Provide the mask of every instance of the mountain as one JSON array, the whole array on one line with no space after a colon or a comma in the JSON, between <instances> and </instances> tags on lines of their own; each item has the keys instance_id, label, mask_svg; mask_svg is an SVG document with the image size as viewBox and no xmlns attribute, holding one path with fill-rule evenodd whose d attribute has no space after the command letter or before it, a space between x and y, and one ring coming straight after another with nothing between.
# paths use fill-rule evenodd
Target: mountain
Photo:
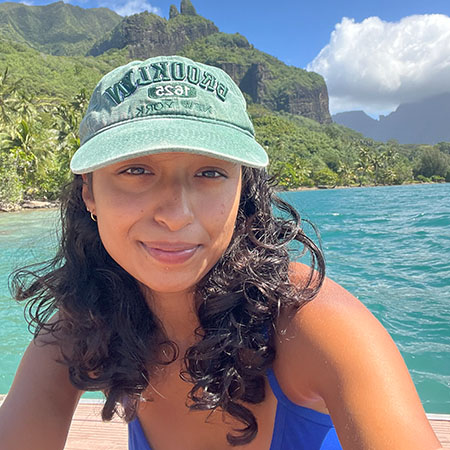
<instances>
[{"instance_id":1,"label":"mountain","mask_svg":"<svg viewBox=\"0 0 450 450\"><path fill-rule=\"evenodd\" d=\"M61 1L43 6L30 6L13 2L0 3L0 37L14 42L25 43L31 47L42 52L55 55L84 55L104 33L116 26L123 18L114 12L106 8L84 9Z\"/></svg>"},{"instance_id":2,"label":"mountain","mask_svg":"<svg viewBox=\"0 0 450 450\"><path fill-rule=\"evenodd\" d=\"M178 53L186 44L220 31L212 22L198 15L177 13L172 9L172 17L168 20L155 14L145 12L126 17L113 29L94 45L88 54L98 56L111 49L121 49L127 47L131 59L142 59L157 55Z\"/></svg>"},{"instance_id":3,"label":"mountain","mask_svg":"<svg viewBox=\"0 0 450 450\"><path fill-rule=\"evenodd\" d=\"M320 75L287 65L269 55L254 48L243 35L221 33L214 23L198 15L189 0L182 0L180 12L172 4L168 20L147 12L127 17L93 46L89 54L97 56L113 49L127 49L130 59L144 59L162 54L178 54L219 67L227 72L247 95L249 100L263 105L274 111L280 111L304 116L322 123L331 123L331 118L328 109L328 94L324 80Z\"/></svg>"},{"instance_id":4,"label":"mountain","mask_svg":"<svg viewBox=\"0 0 450 450\"><path fill-rule=\"evenodd\" d=\"M402 104L393 112L386 116L380 116L379 120L372 119L362 111L355 111L340 113L332 116L333 121L359 132L366 136L379 141L397 140L400 144L433 144L450 141L450 93L427 98L417 102Z\"/></svg>"},{"instance_id":5,"label":"mountain","mask_svg":"<svg viewBox=\"0 0 450 450\"><path fill-rule=\"evenodd\" d=\"M101 60L101 69L96 70L103 75L106 61L123 64L134 59L143 59L162 54L180 54L202 62L220 67L227 71L247 96L249 103L261 104L269 110L304 116L320 123L331 123L328 105L328 94L326 84L320 75L287 65L275 58L254 48L243 35L221 33L214 23L198 14L190 0L181 0L180 11L172 4L168 19L146 12L122 18L106 8L84 9L60 2L44 6L29 6L13 3L0 3L0 47L8 49L9 54L0 54L0 71L4 71L9 61L22 72L24 81L37 82L41 74L34 68L33 76L20 69L20 65L33 67L34 61L21 61L19 65L15 59L16 53L24 53L18 57L39 58L38 65L42 65L47 54L76 57L76 64L66 59L62 63L70 74L70 80L74 78L72 70L90 80L97 60ZM19 44L27 45L41 52L40 56L31 56L30 52L21 49ZM31 86L30 90L44 95L47 88ZM64 92L71 88L70 84L78 86L79 82L75 80L64 87ZM85 85L87 90L93 88L90 82ZM55 95L56 86L48 95ZM48 85L47 77L44 81Z\"/></svg>"}]
</instances>

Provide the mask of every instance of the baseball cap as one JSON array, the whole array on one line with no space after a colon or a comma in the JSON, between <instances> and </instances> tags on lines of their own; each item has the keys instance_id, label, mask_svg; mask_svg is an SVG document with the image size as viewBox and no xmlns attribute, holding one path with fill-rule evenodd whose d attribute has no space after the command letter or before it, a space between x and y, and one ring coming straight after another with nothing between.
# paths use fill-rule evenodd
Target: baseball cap
<instances>
[{"instance_id":1,"label":"baseball cap","mask_svg":"<svg viewBox=\"0 0 450 450\"><path fill-rule=\"evenodd\" d=\"M135 61L115 69L103 77L94 90L86 113L80 125L80 147L73 156L70 167L75 174L87 173L118 162L146 155L167 152L183 152L204 155L233 162L252 167L262 168L268 164L268 157L265 151L255 140L254 129L246 111L246 102L237 85L223 70L178 56L160 56L141 61Z\"/></svg>"}]
</instances>

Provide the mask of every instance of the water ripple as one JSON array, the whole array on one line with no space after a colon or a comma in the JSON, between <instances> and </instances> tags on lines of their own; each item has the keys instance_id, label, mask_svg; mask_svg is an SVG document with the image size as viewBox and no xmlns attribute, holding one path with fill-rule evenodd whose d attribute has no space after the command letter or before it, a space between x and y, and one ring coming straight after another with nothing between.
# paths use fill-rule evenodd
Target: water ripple
<instances>
[{"instance_id":1,"label":"water ripple","mask_svg":"<svg viewBox=\"0 0 450 450\"><path fill-rule=\"evenodd\" d=\"M450 413L450 257L450 184L437 184L299 192L285 194L286 198L295 204L301 213L319 227L328 268L328 274L364 302L388 330L398 346L407 364L427 412Z\"/></svg>"}]
</instances>

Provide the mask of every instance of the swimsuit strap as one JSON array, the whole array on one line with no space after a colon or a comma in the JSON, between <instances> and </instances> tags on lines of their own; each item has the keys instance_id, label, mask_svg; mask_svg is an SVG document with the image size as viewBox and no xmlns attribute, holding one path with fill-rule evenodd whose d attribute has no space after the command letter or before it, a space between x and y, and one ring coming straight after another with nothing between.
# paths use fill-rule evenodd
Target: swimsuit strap
<instances>
[{"instance_id":1,"label":"swimsuit strap","mask_svg":"<svg viewBox=\"0 0 450 450\"><path fill-rule=\"evenodd\" d=\"M280 404L291 412L303 418L316 423L327 426L333 426L332 420L329 415L320 412L306 407L301 406L293 402L284 394L271 367L266 373L269 383L272 390L279 403Z\"/></svg>"}]
</instances>

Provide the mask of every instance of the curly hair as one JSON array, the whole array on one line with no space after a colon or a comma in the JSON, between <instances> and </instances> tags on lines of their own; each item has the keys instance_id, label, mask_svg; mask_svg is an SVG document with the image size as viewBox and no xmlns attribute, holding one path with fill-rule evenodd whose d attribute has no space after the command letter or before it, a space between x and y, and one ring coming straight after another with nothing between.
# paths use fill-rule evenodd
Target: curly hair
<instances>
[{"instance_id":1,"label":"curly hair","mask_svg":"<svg viewBox=\"0 0 450 450\"><path fill-rule=\"evenodd\" d=\"M275 355L276 321L282 309L292 314L317 295L325 275L325 263L320 248L303 232L300 217L293 207L275 195L274 183L265 170L243 167L241 198L234 232L230 245L215 265L196 287L195 297L199 326L196 331L197 342L188 348L184 356L184 368L180 376L193 385L185 402L191 410L222 410L242 423L243 427L227 434L227 441L234 446L247 444L255 438L258 428L256 418L246 405L263 402L265 395L265 371L272 365ZM135 418L141 395L158 367L176 361L179 352L176 344L166 337L163 326L149 308L138 282L109 256L102 243L96 226L87 213L82 197L82 177L76 174L61 202L61 240L56 256L45 264L30 266L16 271L11 278L11 290L17 301L27 300L26 316L30 329L37 335L50 337L48 341L61 347L61 362L68 366L71 383L80 390L102 390L107 398L102 411L102 420L110 420L117 412L128 422ZM310 253L310 275L301 286L294 286L289 279L290 252L296 240L302 254ZM57 310L57 320L49 320ZM162 348L168 357L161 358Z\"/></svg>"}]
</instances>

